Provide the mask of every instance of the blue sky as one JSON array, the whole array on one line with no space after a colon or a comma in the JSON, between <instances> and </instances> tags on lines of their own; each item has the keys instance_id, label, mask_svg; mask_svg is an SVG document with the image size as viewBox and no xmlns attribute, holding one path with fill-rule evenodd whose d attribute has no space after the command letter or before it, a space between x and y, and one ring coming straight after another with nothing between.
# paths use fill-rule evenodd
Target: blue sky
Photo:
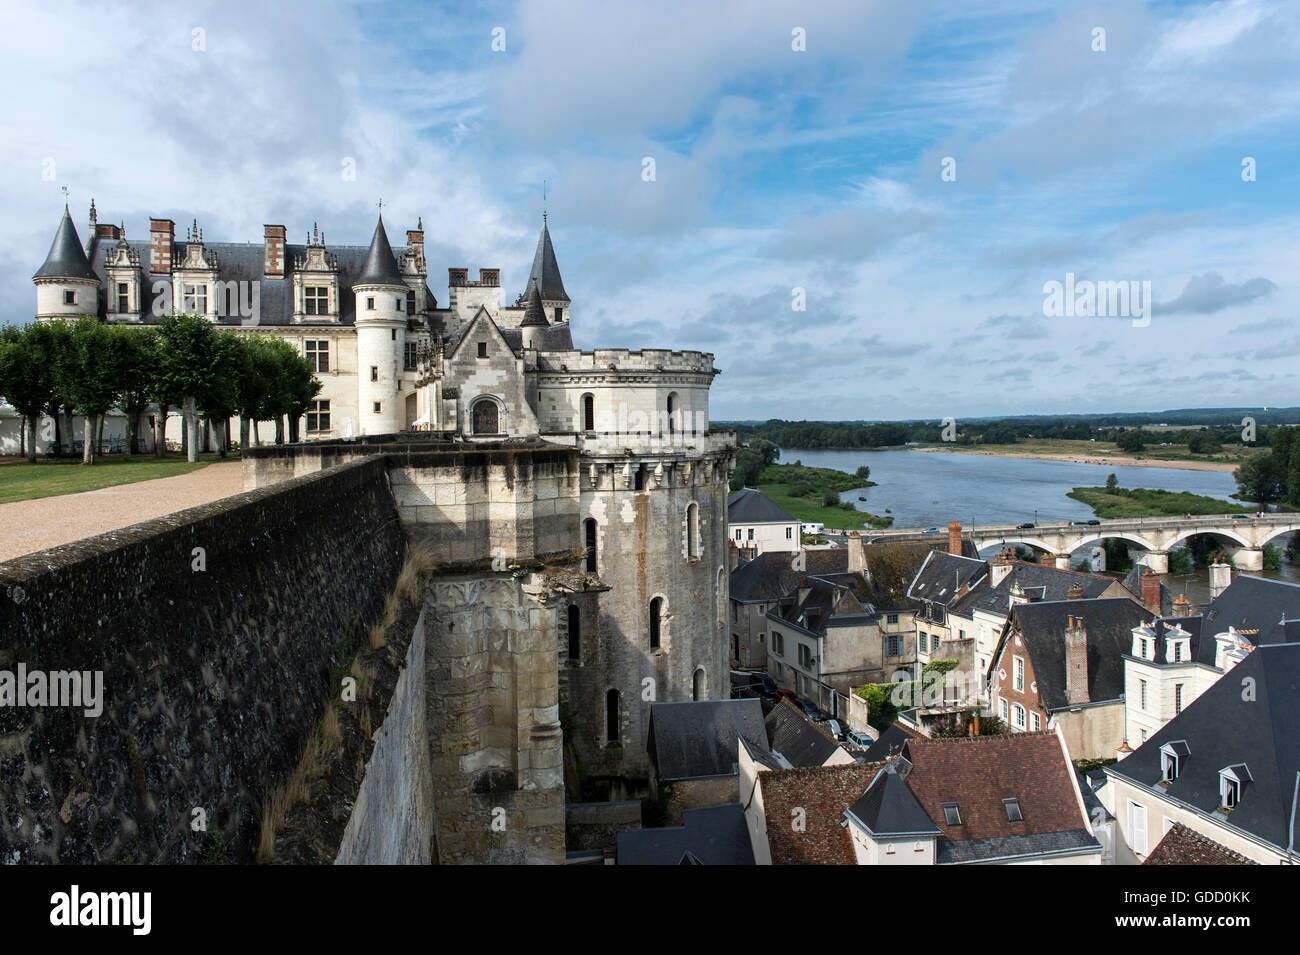
<instances>
[{"instance_id":1,"label":"blue sky","mask_svg":"<svg viewBox=\"0 0 1300 955\"><path fill-rule=\"evenodd\" d=\"M423 216L433 292L444 300L447 266L500 267L509 297L522 288L540 221L542 179L550 181L550 223L581 347L669 347L713 351L718 368L711 407L715 418L897 418L1299 404L1296 262L1300 249L1300 4L1243 0L1211 3L745 3L245 4L21 4L10 9L0 44L0 74L14 92L0 117L0 316L27 321L35 301L30 279L49 245L67 184L79 227L92 195L102 216L142 238L150 215L200 221L209 239L259 242L263 222L285 223L294 242L317 221L333 243L365 243L380 195L393 239ZM1119 317L1045 317L1043 284L1070 274L1097 281L1149 281L1156 307L1147 327ZM1242 181L1243 158L1255 160L1256 180ZM794 288L804 289L807 310L793 311ZM940 178L945 157L955 162L955 181ZM355 160L355 181L340 175L344 160ZM806 36L806 50L791 49L794 29ZM643 179L644 158L655 160L654 181Z\"/></svg>"}]
</instances>

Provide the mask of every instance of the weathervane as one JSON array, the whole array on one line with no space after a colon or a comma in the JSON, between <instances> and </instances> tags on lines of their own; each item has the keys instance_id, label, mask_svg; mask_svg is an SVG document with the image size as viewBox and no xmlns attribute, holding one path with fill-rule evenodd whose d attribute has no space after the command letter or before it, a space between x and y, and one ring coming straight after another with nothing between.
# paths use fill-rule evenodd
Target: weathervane
<instances>
[{"instance_id":1,"label":"weathervane","mask_svg":"<svg viewBox=\"0 0 1300 955\"><path fill-rule=\"evenodd\" d=\"M548 180L544 179L544 194L543 198L544 200L543 207L544 205L543 213L544 223L547 219L547 212L546 208L547 194L547 181Z\"/></svg>"}]
</instances>

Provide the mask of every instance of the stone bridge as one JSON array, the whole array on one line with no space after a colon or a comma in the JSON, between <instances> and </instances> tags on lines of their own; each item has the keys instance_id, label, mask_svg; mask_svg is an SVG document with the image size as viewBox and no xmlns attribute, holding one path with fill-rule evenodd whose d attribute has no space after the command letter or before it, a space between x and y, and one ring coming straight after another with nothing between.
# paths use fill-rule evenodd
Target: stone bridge
<instances>
[{"instance_id":1,"label":"stone bridge","mask_svg":"<svg viewBox=\"0 0 1300 955\"><path fill-rule=\"evenodd\" d=\"M1002 524L979 525L959 530L963 537L972 541L979 551L1002 544L1013 545L1022 544L1053 558L1058 568L1068 568L1071 553L1089 544L1107 539L1123 540L1130 544L1138 560L1158 573L1168 573L1168 551L1194 535L1208 535L1220 542L1236 567L1242 570L1263 570L1263 547L1280 536L1300 530L1300 513L1267 513L1258 517L1253 514L1139 518L1102 520L1091 524L1080 521L1040 522L1032 525ZM926 533L921 529L903 528L884 531L870 536L870 541L945 541L944 531Z\"/></svg>"}]
</instances>

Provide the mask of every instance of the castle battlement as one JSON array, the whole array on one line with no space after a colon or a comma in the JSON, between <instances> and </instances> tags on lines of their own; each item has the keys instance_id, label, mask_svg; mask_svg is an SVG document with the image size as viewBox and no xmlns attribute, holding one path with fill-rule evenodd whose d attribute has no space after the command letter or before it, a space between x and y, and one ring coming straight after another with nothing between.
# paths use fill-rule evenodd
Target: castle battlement
<instances>
[{"instance_id":1,"label":"castle battlement","mask_svg":"<svg viewBox=\"0 0 1300 955\"><path fill-rule=\"evenodd\" d=\"M712 353L658 349L629 350L625 349L596 349L592 351L547 351L538 356L538 371L545 372L665 372L716 374Z\"/></svg>"}]
</instances>

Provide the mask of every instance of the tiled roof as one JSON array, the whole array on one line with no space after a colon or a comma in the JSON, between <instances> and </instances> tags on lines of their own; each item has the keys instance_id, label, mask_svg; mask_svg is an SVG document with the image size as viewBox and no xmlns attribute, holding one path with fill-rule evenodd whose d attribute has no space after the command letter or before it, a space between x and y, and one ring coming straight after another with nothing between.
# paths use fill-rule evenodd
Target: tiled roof
<instances>
[{"instance_id":1,"label":"tiled roof","mask_svg":"<svg viewBox=\"0 0 1300 955\"><path fill-rule=\"evenodd\" d=\"M783 755L792 767L821 766L839 747L838 743L807 719L806 715L788 700L781 700L766 717L765 724L767 739L772 750Z\"/></svg>"},{"instance_id":2,"label":"tiled roof","mask_svg":"<svg viewBox=\"0 0 1300 955\"><path fill-rule=\"evenodd\" d=\"M844 810L858 800L884 763L851 763L842 765L797 768L757 774L761 790L772 864L854 864L855 858L849 834L843 826ZM800 819L803 824L801 831L791 824Z\"/></svg>"},{"instance_id":3,"label":"tiled roof","mask_svg":"<svg viewBox=\"0 0 1300 955\"><path fill-rule=\"evenodd\" d=\"M868 762L883 761L899 754L907 741L915 737L916 733L899 723L895 722L882 733L874 743L864 751L863 760Z\"/></svg>"},{"instance_id":4,"label":"tiled roof","mask_svg":"<svg viewBox=\"0 0 1300 955\"><path fill-rule=\"evenodd\" d=\"M860 821L875 835L901 836L906 835L924 835L941 836L942 832L922 809L905 782L902 774L906 766L906 760L896 760L885 767L876 776L862 797L847 810Z\"/></svg>"},{"instance_id":5,"label":"tiled roof","mask_svg":"<svg viewBox=\"0 0 1300 955\"><path fill-rule=\"evenodd\" d=\"M1112 578L1067 570L1021 561L1011 561L1011 569L997 587L991 586L988 579L949 607L950 612L968 617L977 609L1006 616L1012 603L1010 599L1015 586L1025 591L1035 591L1036 600L1063 600L1072 586L1078 585L1082 591L1081 599L1091 599L1099 597L1117 582Z\"/></svg>"},{"instance_id":6,"label":"tiled roof","mask_svg":"<svg viewBox=\"0 0 1300 955\"><path fill-rule=\"evenodd\" d=\"M675 827L622 830L617 835L617 864L622 865L679 865L689 862L707 865L753 865L755 860L743 809L738 803L722 806L686 809L682 813L683 825Z\"/></svg>"},{"instance_id":7,"label":"tiled roof","mask_svg":"<svg viewBox=\"0 0 1300 955\"><path fill-rule=\"evenodd\" d=\"M656 765L658 778L666 780L725 775L736 772L738 739L742 737L756 748L765 749L769 745L764 728L761 702L757 699L695 701L652 704L646 749Z\"/></svg>"},{"instance_id":8,"label":"tiled roof","mask_svg":"<svg viewBox=\"0 0 1300 955\"><path fill-rule=\"evenodd\" d=\"M1254 861L1179 823L1174 824L1142 864L1147 865L1255 865Z\"/></svg>"}]
</instances>

